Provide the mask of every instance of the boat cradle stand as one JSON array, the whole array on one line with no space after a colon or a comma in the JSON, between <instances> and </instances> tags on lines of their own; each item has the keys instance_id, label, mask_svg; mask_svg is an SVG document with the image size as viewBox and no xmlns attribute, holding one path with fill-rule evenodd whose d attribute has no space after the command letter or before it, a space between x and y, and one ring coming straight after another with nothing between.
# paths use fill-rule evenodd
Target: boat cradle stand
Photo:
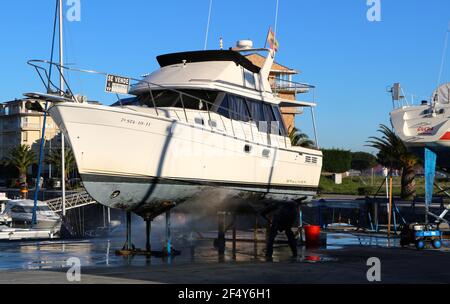
<instances>
[{"instance_id":1,"label":"boat cradle stand","mask_svg":"<svg viewBox=\"0 0 450 304\"><path fill-rule=\"evenodd\" d=\"M161 251L153 251L151 244L151 230L152 222L156 216L152 215L153 216L147 215L144 219L146 226L146 246L144 250L142 249L136 248L132 242L132 226L131 211L126 211L126 241L122 249L116 251L116 255L121 256L128 256L143 255L149 257L168 257L180 255L182 253L179 251L174 249L172 245L171 226L171 210L176 204L167 204L164 209L166 218L165 241L165 248Z\"/></svg>"}]
</instances>

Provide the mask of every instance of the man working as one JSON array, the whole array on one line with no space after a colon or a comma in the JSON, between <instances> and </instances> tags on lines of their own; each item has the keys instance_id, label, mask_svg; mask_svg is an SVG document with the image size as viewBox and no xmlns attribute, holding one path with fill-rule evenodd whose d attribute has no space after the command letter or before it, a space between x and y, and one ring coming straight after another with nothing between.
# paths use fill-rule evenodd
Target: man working
<instances>
[{"instance_id":1,"label":"man working","mask_svg":"<svg viewBox=\"0 0 450 304\"><path fill-rule=\"evenodd\" d=\"M265 219L269 221L266 216L270 213L274 211L272 222L270 227L269 236L267 242L266 257L271 258L273 254L273 247L275 239L278 233L284 231L288 239L288 242L293 254L293 257L297 257L297 241L292 230L296 220L297 210L297 203L293 202L285 202L283 203L273 204L265 209L261 214Z\"/></svg>"}]
</instances>

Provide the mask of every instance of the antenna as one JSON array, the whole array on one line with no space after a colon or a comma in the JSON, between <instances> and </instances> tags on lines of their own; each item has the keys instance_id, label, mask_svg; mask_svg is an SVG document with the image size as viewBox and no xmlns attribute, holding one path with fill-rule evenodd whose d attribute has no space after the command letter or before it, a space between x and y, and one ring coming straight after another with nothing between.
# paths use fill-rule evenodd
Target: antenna
<instances>
[{"instance_id":1,"label":"antenna","mask_svg":"<svg viewBox=\"0 0 450 304\"><path fill-rule=\"evenodd\" d=\"M391 95L392 99L393 107L395 110L395 105L399 103L404 99L405 99L403 90L400 84L401 83L394 83L392 87L389 87L387 91L392 94Z\"/></svg>"},{"instance_id":2,"label":"antenna","mask_svg":"<svg viewBox=\"0 0 450 304\"><path fill-rule=\"evenodd\" d=\"M208 49L207 48L209 32L210 25L211 19L212 8L213 0L210 0L209 7L208 19L205 38L204 50Z\"/></svg>"}]
</instances>

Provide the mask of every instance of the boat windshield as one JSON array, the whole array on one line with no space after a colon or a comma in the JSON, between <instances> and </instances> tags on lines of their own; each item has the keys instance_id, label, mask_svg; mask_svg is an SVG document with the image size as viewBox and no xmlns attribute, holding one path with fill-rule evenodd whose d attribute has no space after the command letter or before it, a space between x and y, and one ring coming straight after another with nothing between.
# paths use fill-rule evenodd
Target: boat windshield
<instances>
[{"instance_id":1,"label":"boat windshield","mask_svg":"<svg viewBox=\"0 0 450 304\"><path fill-rule=\"evenodd\" d=\"M155 104L159 108L169 107L184 108L188 109L203 110L207 110L207 105L204 101L205 101L211 105L215 102L219 94L219 91L203 90L180 90L183 94L170 90L153 90L155 91L145 93L131 98L123 99L111 106L145 106L153 108Z\"/></svg>"},{"instance_id":2,"label":"boat windshield","mask_svg":"<svg viewBox=\"0 0 450 304\"><path fill-rule=\"evenodd\" d=\"M25 206L15 205L17 206L13 206L10 210L14 213L32 213L33 211L33 207L31 206ZM47 206L38 206L37 209L38 212L46 212L51 211L49 207Z\"/></svg>"}]
</instances>

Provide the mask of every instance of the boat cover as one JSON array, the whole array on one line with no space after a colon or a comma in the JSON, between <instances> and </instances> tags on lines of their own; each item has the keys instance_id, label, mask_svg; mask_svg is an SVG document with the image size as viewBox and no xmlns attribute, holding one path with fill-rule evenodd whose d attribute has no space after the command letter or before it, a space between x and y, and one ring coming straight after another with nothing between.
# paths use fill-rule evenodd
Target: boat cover
<instances>
[{"instance_id":1,"label":"boat cover","mask_svg":"<svg viewBox=\"0 0 450 304\"><path fill-rule=\"evenodd\" d=\"M447 83L442 85L433 93L433 97L432 99L435 103L444 104L450 104L450 83Z\"/></svg>"}]
</instances>

